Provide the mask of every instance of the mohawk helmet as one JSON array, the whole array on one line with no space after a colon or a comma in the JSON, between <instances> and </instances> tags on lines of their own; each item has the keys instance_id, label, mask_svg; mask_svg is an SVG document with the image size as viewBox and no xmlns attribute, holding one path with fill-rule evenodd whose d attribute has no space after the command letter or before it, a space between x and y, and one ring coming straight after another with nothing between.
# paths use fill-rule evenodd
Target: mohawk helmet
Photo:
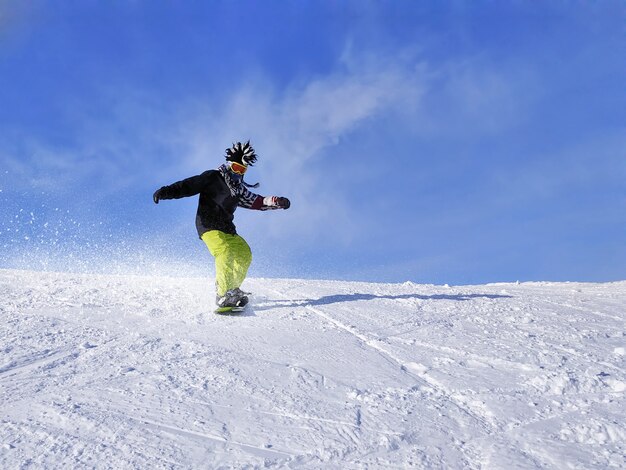
<instances>
[{"instance_id":1,"label":"mohawk helmet","mask_svg":"<svg viewBox=\"0 0 626 470\"><path fill-rule=\"evenodd\" d=\"M245 143L237 142L232 145L232 147L226 149L226 153L225 157L227 161L234 162L244 165L249 166L253 166L257 160L257 156L253 148L250 144L249 140Z\"/></svg>"}]
</instances>

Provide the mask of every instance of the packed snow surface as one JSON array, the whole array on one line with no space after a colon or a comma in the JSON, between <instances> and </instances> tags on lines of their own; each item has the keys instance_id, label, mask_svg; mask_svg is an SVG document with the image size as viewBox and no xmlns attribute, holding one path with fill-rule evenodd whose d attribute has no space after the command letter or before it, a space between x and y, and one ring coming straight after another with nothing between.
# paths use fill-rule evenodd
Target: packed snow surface
<instances>
[{"instance_id":1,"label":"packed snow surface","mask_svg":"<svg viewBox=\"0 0 626 470\"><path fill-rule=\"evenodd\" d=\"M249 310L237 317L213 315L213 291L211 279L102 276L0 270L0 468L187 468L252 467L357 468L626 468L626 370L626 282L601 284L557 283L496 284L456 287L426 285L263 279L248 279L243 287L254 292Z\"/></svg>"}]
</instances>

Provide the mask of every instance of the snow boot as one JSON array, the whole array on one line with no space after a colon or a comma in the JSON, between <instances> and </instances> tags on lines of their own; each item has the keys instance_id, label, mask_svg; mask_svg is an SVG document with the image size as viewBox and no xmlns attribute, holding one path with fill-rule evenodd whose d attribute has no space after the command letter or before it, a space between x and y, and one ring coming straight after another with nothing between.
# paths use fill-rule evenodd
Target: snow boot
<instances>
[{"instance_id":1,"label":"snow boot","mask_svg":"<svg viewBox=\"0 0 626 470\"><path fill-rule=\"evenodd\" d=\"M244 307L248 302L248 298L243 291L238 288L227 291L224 296L216 295L216 303L219 308L232 307Z\"/></svg>"}]
</instances>

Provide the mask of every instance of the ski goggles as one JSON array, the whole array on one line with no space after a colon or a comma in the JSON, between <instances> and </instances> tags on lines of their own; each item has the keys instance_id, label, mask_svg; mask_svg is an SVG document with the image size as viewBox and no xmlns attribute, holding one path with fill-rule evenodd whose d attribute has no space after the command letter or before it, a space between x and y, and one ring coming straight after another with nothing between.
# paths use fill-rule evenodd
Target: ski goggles
<instances>
[{"instance_id":1,"label":"ski goggles","mask_svg":"<svg viewBox=\"0 0 626 470\"><path fill-rule=\"evenodd\" d=\"M236 162L231 162L231 163L230 167L233 172L237 174L242 175L246 172L247 168L247 166Z\"/></svg>"}]
</instances>

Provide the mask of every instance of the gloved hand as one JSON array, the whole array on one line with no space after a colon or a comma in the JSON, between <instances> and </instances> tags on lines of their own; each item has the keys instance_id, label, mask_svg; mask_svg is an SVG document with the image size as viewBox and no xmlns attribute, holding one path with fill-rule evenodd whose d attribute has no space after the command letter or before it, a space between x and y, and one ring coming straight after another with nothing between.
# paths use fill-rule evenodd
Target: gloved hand
<instances>
[{"instance_id":1,"label":"gloved hand","mask_svg":"<svg viewBox=\"0 0 626 470\"><path fill-rule=\"evenodd\" d=\"M277 197L276 200L276 205L284 209L288 209L290 206L290 201L288 198L282 197Z\"/></svg>"},{"instance_id":2,"label":"gloved hand","mask_svg":"<svg viewBox=\"0 0 626 470\"><path fill-rule=\"evenodd\" d=\"M164 187L162 187L156 191L153 195L153 200L155 204L158 204L160 199L163 199Z\"/></svg>"}]
</instances>

